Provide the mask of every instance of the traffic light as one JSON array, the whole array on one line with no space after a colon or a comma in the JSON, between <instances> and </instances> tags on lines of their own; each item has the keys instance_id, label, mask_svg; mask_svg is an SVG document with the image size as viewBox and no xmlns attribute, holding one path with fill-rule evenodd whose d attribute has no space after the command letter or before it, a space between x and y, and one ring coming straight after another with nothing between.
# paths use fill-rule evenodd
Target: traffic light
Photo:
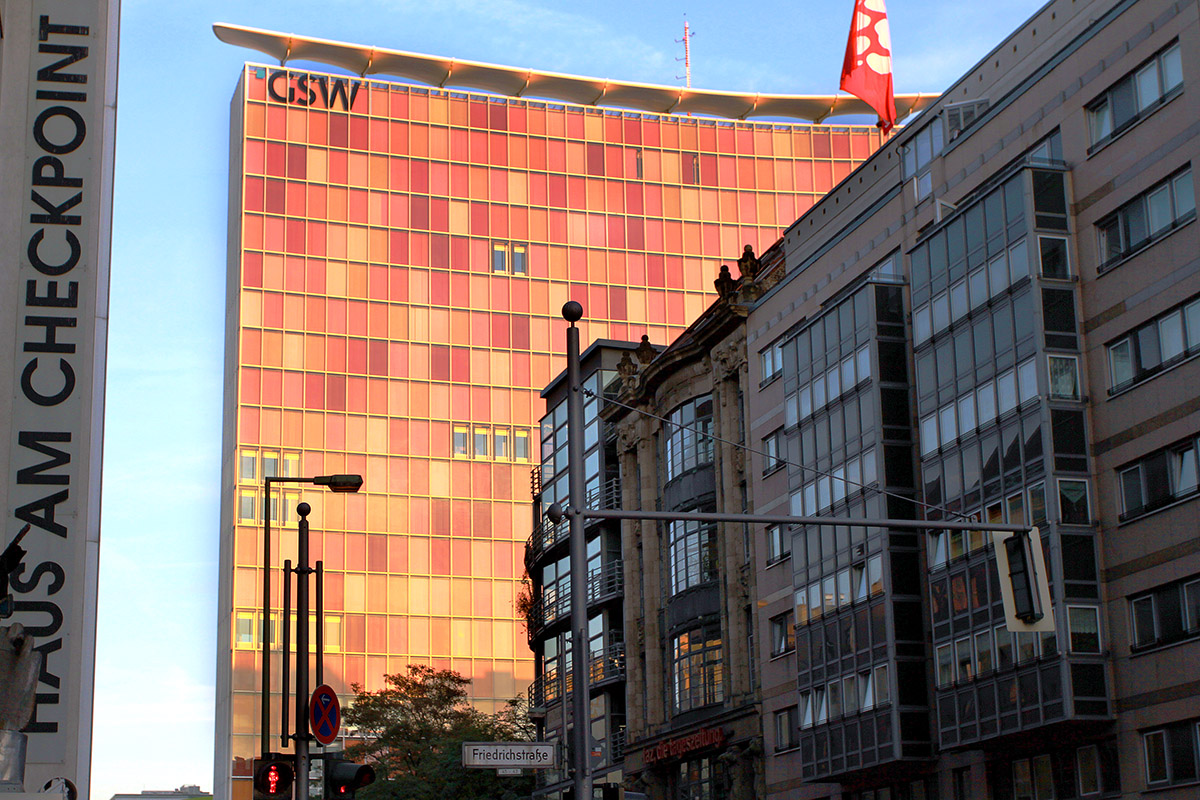
<instances>
[{"instance_id":1,"label":"traffic light","mask_svg":"<svg viewBox=\"0 0 1200 800\"><path fill-rule=\"evenodd\" d=\"M294 769L292 757L272 753L264 758L255 758L254 763L253 794L254 800L291 800L293 795Z\"/></svg>"},{"instance_id":2,"label":"traffic light","mask_svg":"<svg viewBox=\"0 0 1200 800\"><path fill-rule=\"evenodd\" d=\"M362 765L343 760L336 760L327 758L324 766L325 778L325 789L324 796L325 800L351 800L355 795L356 791L374 782L375 778L374 769L368 765Z\"/></svg>"},{"instance_id":3,"label":"traffic light","mask_svg":"<svg viewBox=\"0 0 1200 800\"><path fill-rule=\"evenodd\" d=\"M1044 617L1038 585L1038 577L1029 534L1017 534L1005 540L1012 590L1015 617L1027 623L1033 623Z\"/></svg>"}]
</instances>

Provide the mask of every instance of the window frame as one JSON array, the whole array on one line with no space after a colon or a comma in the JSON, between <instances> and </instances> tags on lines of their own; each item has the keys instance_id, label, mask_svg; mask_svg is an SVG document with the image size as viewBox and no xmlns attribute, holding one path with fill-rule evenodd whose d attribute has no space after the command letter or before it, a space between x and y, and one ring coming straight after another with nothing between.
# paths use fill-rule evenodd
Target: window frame
<instances>
[{"instance_id":1,"label":"window frame","mask_svg":"<svg viewBox=\"0 0 1200 800\"><path fill-rule=\"evenodd\" d=\"M793 705L775 712L774 716L776 741L775 746L775 752L783 752L795 749L799 746L799 722L798 705Z\"/></svg>"},{"instance_id":2,"label":"window frame","mask_svg":"<svg viewBox=\"0 0 1200 800\"><path fill-rule=\"evenodd\" d=\"M1068 648L1069 652L1088 655L1099 655L1103 653L1103 638L1100 620L1100 612L1098 607L1089 605L1069 604L1067 608L1067 618ZM1077 649L1076 644L1075 631L1073 623L1074 619L1073 612L1085 611L1090 613L1095 625L1095 632L1096 644L1094 650Z\"/></svg>"},{"instance_id":3,"label":"window frame","mask_svg":"<svg viewBox=\"0 0 1200 800\"><path fill-rule=\"evenodd\" d=\"M1185 85L1181 68L1178 82L1166 87L1166 66L1170 57L1181 59L1180 42L1175 38L1170 43L1123 75L1104 90L1100 95L1085 106L1089 135L1088 156L1096 153L1181 93ZM1143 86L1138 79L1153 65L1155 69L1156 84L1154 97L1140 97ZM1127 91L1134 110L1130 115L1118 121L1114 113L1115 104Z\"/></svg>"},{"instance_id":4,"label":"window frame","mask_svg":"<svg viewBox=\"0 0 1200 800\"><path fill-rule=\"evenodd\" d=\"M1192 178L1191 163L1146 189L1094 223L1097 252L1097 273L1104 274L1155 243L1194 219L1196 215L1194 189L1192 185L1191 208L1180 212L1177 184L1185 178ZM1164 188L1170 188L1171 221L1162 228L1151 231L1149 197ZM1136 222L1141 229L1139 239L1133 240L1132 225Z\"/></svg>"},{"instance_id":5,"label":"window frame","mask_svg":"<svg viewBox=\"0 0 1200 800\"><path fill-rule=\"evenodd\" d=\"M1166 728L1142 732L1144 768L1144 776L1148 787L1152 786L1169 785L1171 781L1171 775L1169 751ZM1151 771L1150 738L1158 737L1161 743L1159 751L1162 757L1162 771L1163 777L1157 779L1152 776Z\"/></svg>"},{"instance_id":6,"label":"window frame","mask_svg":"<svg viewBox=\"0 0 1200 800\"><path fill-rule=\"evenodd\" d=\"M771 658L775 658L790 654L795 651L795 633L794 612L790 609L769 619L770 651Z\"/></svg>"},{"instance_id":7,"label":"window frame","mask_svg":"<svg viewBox=\"0 0 1200 800\"><path fill-rule=\"evenodd\" d=\"M1113 396L1139 385L1183 363L1200 354L1200 296L1193 296L1136 326L1107 343L1105 347L1109 383L1108 396ZM1170 356L1163 357L1163 325L1176 315L1178 319L1182 350ZM1147 366L1142 350L1149 341L1152 331L1157 361ZM1117 365L1123 362L1122 369L1128 372L1128 376L1119 381ZM1117 355L1122 349L1126 353L1122 356Z\"/></svg>"},{"instance_id":8,"label":"window frame","mask_svg":"<svg viewBox=\"0 0 1200 800\"><path fill-rule=\"evenodd\" d=\"M791 554L791 540L790 531L785 525L772 525L766 527L767 557L767 565L771 566L789 558Z\"/></svg>"}]
</instances>

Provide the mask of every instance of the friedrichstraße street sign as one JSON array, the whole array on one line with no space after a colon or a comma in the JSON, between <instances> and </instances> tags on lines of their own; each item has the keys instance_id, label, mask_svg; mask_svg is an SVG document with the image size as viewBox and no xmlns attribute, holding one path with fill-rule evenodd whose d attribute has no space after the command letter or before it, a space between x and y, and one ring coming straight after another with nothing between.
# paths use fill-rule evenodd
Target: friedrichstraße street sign
<instances>
[{"instance_id":1,"label":"friedrichstra\u00dfe street sign","mask_svg":"<svg viewBox=\"0 0 1200 800\"><path fill-rule=\"evenodd\" d=\"M548 768L555 765L557 745L553 743L535 742L463 742L462 747L462 766L473 768Z\"/></svg>"}]
</instances>

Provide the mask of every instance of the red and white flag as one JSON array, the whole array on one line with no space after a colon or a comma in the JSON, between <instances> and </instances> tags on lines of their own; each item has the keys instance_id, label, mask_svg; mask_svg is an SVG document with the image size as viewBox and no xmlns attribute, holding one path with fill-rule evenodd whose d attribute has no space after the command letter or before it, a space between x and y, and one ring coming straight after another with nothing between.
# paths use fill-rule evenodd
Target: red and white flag
<instances>
[{"instance_id":1,"label":"red and white flag","mask_svg":"<svg viewBox=\"0 0 1200 800\"><path fill-rule=\"evenodd\" d=\"M884 0L855 0L855 9L842 70L840 88L869 104L879 115L878 124L886 134L894 126L896 119L893 84L890 35Z\"/></svg>"}]
</instances>

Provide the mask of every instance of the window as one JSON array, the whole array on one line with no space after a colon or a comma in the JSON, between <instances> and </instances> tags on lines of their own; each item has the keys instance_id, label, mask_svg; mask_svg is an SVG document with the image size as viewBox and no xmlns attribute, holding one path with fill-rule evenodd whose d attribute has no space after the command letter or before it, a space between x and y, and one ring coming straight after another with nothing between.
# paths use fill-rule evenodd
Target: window
<instances>
[{"instance_id":1,"label":"window","mask_svg":"<svg viewBox=\"0 0 1200 800\"><path fill-rule=\"evenodd\" d=\"M1078 779L1078 789L1080 797L1100 793L1101 789L1100 774L1100 767L1097 747L1093 745L1081 748L1076 751L1076 772Z\"/></svg>"},{"instance_id":2,"label":"window","mask_svg":"<svg viewBox=\"0 0 1200 800\"><path fill-rule=\"evenodd\" d=\"M1080 383L1078 371L1078 359L1073 356L1048 355L1048 371L1050 386L1050 398L1057 399L1080 400Z\"/></svg>"},{"instance_id":3,"label":"window","mask_svg":"<svg viewBox=\"0 0 1200 800\"><path fill-rule=\"evenodd\" d=\"M239 459L239 464L240 478L242 482L254 483L257 479L257 474L256 470L257 462L257 455L255 450L242 450Z\"/></svg>"},{"instance_id":4,"label":"window","mask_svg":"<svg viewBox=\"0 0 1200 800\"><path fill-rule=\"evenodd\" d=\"M723 698L722 655L722 645L719 628L690 630L673 638L673 709L676 714L720 702Z\"/></svg>"},{"instance_id":5,"label":"window","mask_svg":"<svg viewBox=\"0 0 1200 800\"><path fill-rule=\"evenodd\" d=\"M768 564L773 564L791 556L791 533L782 526L770 526L766 529L767 551Z\"/></svg>"},{"instance_id":6,"label":"window","mask_svg":"<svg viewBox=\"0 0 1200 800\"><path fill-rule=\"evenodd\" d=\"M684 403L669 414L665 434L665 454L666 480L670 481L684 472L693 468L711 463L713 458L712 422L713 408L711 396L706 395Z\"/></svg>"},{"instance_id":7,"label":"window","mask_svg":"<svg viewBox=\"0 0 1200 800\"><path fill-rule=\"evenodd\" d=\"M720 795L719 789L723 784L719 768L719 762L709 758L701 758L682 762L679 767L678 792L676 796L679 800L717 800Z\"/></svg>"},{"instance_id":8,"label":"window","mask_svg":"<svg viewBox=\"0 0 1200 800\"><path fill-rule=\"evenodd\" d=\"M1172 784L1191 784L1196 782L1198 775L1196 755L1196 743L1200 730L1200 721L1195 718L1169 724L1161 728L1142 732L1146 782L1148 786L1155 787Z\"/></svg>"},{"instance_id":9,"label":"window","mask_svg":"<svg viewBox=\"0 0 1200 800\"><path fill-rule=\"evenodd\" d=\"M488 428L480 427L474 428L473 444L475 458L486 459L489 455L489 444L490 432Z\"/></svg>"},{"instance_id":10,"label":"window","mask_svg":"<svg viewBox=\"0 0 1200 800\"><path fill-rule=\"evenodd\" d=\"M1086 480L1064 479L1058 479L1059 492L1060 520L1062 524L1090 525L1092 521L1089 499L1088 486Z\"/></svg>"},{"instance_id":11,"label":"window","mask_svg":"<svg viewBox=\"0 0 1200 800\"><path fill-rule=\"evenodd\" d=\"M1133 650L1172 643L1200 636L1200 576L1193 575L1181 580L1162 585L1148 592L1129 598L1129 611Z\"/></svg>"},{"instance_id":12,"label":"window","mask_svg":"<svg viewBox=\"0 0 1200 800\"><path fill-rule=\"evenodd\" d=\"M254 522L257 518L256 512L257 498L257 492L253 490L240 490L238 494L238 519L242 522Z\"/></svg>"},{"instance_id":13,"label":"window","mask_svg":"<svg viewBox=\"0 0 1200 800\"><path fill-rule=\"evenodd\" d=\"M1099 623L1099 612L1097 608L1089 606L1068 606L1069 647L1072 653L1098 654L1101 652Z\"/></svg>"},{"instance_id":14,"label":"window","mask_svg":"<svg viewBox=\"0 0 1200 800\"><path fill-rule=\"evenodd\" d=\"M1195 204L1191 170L1188 168L1131 200L1115 212L1097 222L1099 269L1103 271L1170 231L1179 224L1195 217Z\"/></svg>"},{"instance_id":15,"label":"window","mask_svg":"<svg viewBox=\"0 0 1200 800\"><path fill-rule=\"evenodd\" d=\"M1148 784L1166 783L1171 779L1168 765L1166 739L1166 731L1158 730L1143 734L1143 739L1146 768L1146 779Z\"/></svg>"},{"instance_id":16,"label":"window","mask_svg":"<svg viewBox=\"0 0 1200 800\"><path fill-rule=\"evenodd\" d=\"M762 376L760 385L768 383L779 375L782 370L783 355L781 342L776 342L760 353Z\"/></svg>"},{"instance_id":17,"label":"window","mask_svg":"<svg viewBox=\"0 0 1200 800\"><path fill-rule=\"evenodd\" d=\"M1065 237L1053 236L1038 236L1041 275L1045 278L1066 279L1071 276L1068 252L1068 241Z\"/></svg>"},{"instance_id":18,"label":"window","mask_svg":"<svg viewBox=\"0 0 1200 800\"><path fill-rule=\"evenodd\" d=\"M1182 499L1195 495L1198 487L1197 437L1193 436L1166 448L1153 452L1118 470L1118 479L1121 498L1122 512L1120 519L1124 521L1158 509Z\"/></svg>"},{"instance_id":19,"label":"window","mask_svg":"<svg viewBox=\"0 0 1200 800\"><path fill-rule=\"evenodd\" d=\"M941 153L944 142L944 133L942 119L936 119L920 130L902 148L903 178L912 181L915 200L921 201L932 192L932 178L930 170L933 159Z\"/></svg>"},{"instance_id":20,"label":"window","mask_svg":"<svg viewBox=\"0 0 1200 800\"><path fill-rule=\"evenodd\" d=\"M262 472L264 478L279 476L279 454L276 452L268 451L263 453L262 458Z\"/></svg>"},{"instance_id":21,"label":"window","mask_svg":"<svg viewBox=\"0 0 1200 800\"><path fill-rule=\"evenodd\" d=\"M763 474L768 474L782 467L785 463L784 454L786 450L786 443L783 428L779 428L770 434L762 440L762 450L764 459Z\"/></svg>"},{"instance_id":22,"label":"window","mask_svg":"<svg viewBox=\"0 0 1200 800\"><path fill-rule=\"evenodd\" d=\"M456 458L468 458L470 454L468 438L469 434L469 429L465 426L455 426L453 429L453 456Z\"/></svg>"},{"instance_id":23,"label":"window","mask_svg":"<svg viewBox=\"0 0 1200 800\"><path fill-rule=\"evenodd\" d=\"M1013 800L1054 800L1053 772L1050 755L1042 755L1029 759L1021 759L1013 762Z\"/></svg>"},{"instance_id":24,"label":"window","mask_svg":"<svg viewBox=\"0 0 1200 800\"><path fill-rule=\"evenodd\" d=\"M1108 394L1115 394L1149 378L1200 352L1200 298L1194 298L1173 308L1108 344L1107 348L1111 387Z\"/></svg>"},{"instance_id":25,"label":"window","mask_svg":"<svg viewBox=\"0 0 1200 800\"><path fill-rule=\"evenodd\" d=\"M254 648L258 642L258 633L256 623L256 614L249 612L237 612L235 626L235 648Z\"/></svg>"},{"instance_id":26,"label":"window","mask_svg":"<svg viewBox=\"0 0 1200 800\"><path fill-rule=\"evenodd\" d=\"M1132 642L1135 647L1143 647L1155 644L1158 639L1158 633L1156 619L1155 599L1153 594L1130 600L1131 617L1133 632Z\"/></svg>"},{"instance_id":27,"label":"window","mask_svg":"<svg viewBox=\"0 0 1200 800\"><path fill-rule=\"evenodd\" d=\"M494 243L492 247L492 272L497 273L506 273L508 270L508 248L506 244L500 243Z\"/></svg>"},{"instance_id":28,"label":"window","mask_svg":"<svg viewBox=\"0 0 1200 800\"><path fill-rule=\"evenodd\" d=\"M1176 41L1122 78L1087 107L1091 145L1090 152L1125 130L1138 120L1172 97L1183 81L1179 46Z\"/></svg>"},{"instance_id":29,"label":"window","mask_svg":"<svg viewBox=\"0 0 1200 800\"><path fill-rule=\"evenodd\" d=\"M775 722L776 752L792 749L798 746L799 742L798 737L799 724L798 707L794 706L775 712Z\"/></svg>"},{"instance_id":30,"label":"window","mask_svg":"<svg viewBox=\"0 0 1200 800\"><path fill-rule=\"evenodd\" d=\"M716 529L713 524L694 521L673 521L668 523L669 561L672 595L701 584L716 580L718 576L718 558Z\"/></svg>"},{"instance_id":31,"label":"window","mask_svg":"<svg viewBox=\"0 0 1200 800\"><path fill-rule=\"evenodd\" d=\"M298 453L284 453L282 457L282 477L299 477L300 471L300 457Z\"/></svg>"},{"instance_id":32,"label":"window","mask_svg":"<svg viewBox=\"0 0 1200 800\"><path fill-rule=\"evenodd\" d=\"M514 430L513 459L517 461L529 461L529 440L530 436L528 430Z\"/></svg>"},{"instance_id":33,"label":"window","mask_svg":"<svg viewBox=\"0 0 1200 800\"><path fill-rule=\"evenodd\" d=\"M498 428L494 430L493 443L493 454L496 459L506 459L510 458L509 445L509 430Z\"/></svg>"},{"instance_id":34,"label":"window","mask_svg":"<svg viewBox=\"0 0 1200 800\"><path fill-rule=\"evenodd\" d=\"M947 140L953 140L965 129L975 122L988 108L989 101L985 99L980 99L960 103L948 104L942 109L946 125Z\"/></svg>"},{"instance_id":35,"label":"window","mask_svg":"<svg viewBox=\"0 0 1200 800\"><path fill-rule=\"evenodd\" d=\"M952 685L955 682L953 644L946 644L936 647L937 681L939 687Z\"/></svg>"},{"instance_id":36,"label":"window","mask_svg":"<svg viewBox=\"0 0 1200 800\"><path fill-rule=\"evenodd\" d=\"M795 650L795 630L792 610L773 617L769 621L770 628L771 656L776 657Z\"/></svg>"},{"instance_id":37,"label":"window","mask_svg":"<svg viewBox=\"0 0 1200 800\"><path fill-rule=\"evenodd\" d=\"M512 273L515 275L522 275L527 274L526 246L515 244L512 247Z\"/></svg>"}]
</instances>

